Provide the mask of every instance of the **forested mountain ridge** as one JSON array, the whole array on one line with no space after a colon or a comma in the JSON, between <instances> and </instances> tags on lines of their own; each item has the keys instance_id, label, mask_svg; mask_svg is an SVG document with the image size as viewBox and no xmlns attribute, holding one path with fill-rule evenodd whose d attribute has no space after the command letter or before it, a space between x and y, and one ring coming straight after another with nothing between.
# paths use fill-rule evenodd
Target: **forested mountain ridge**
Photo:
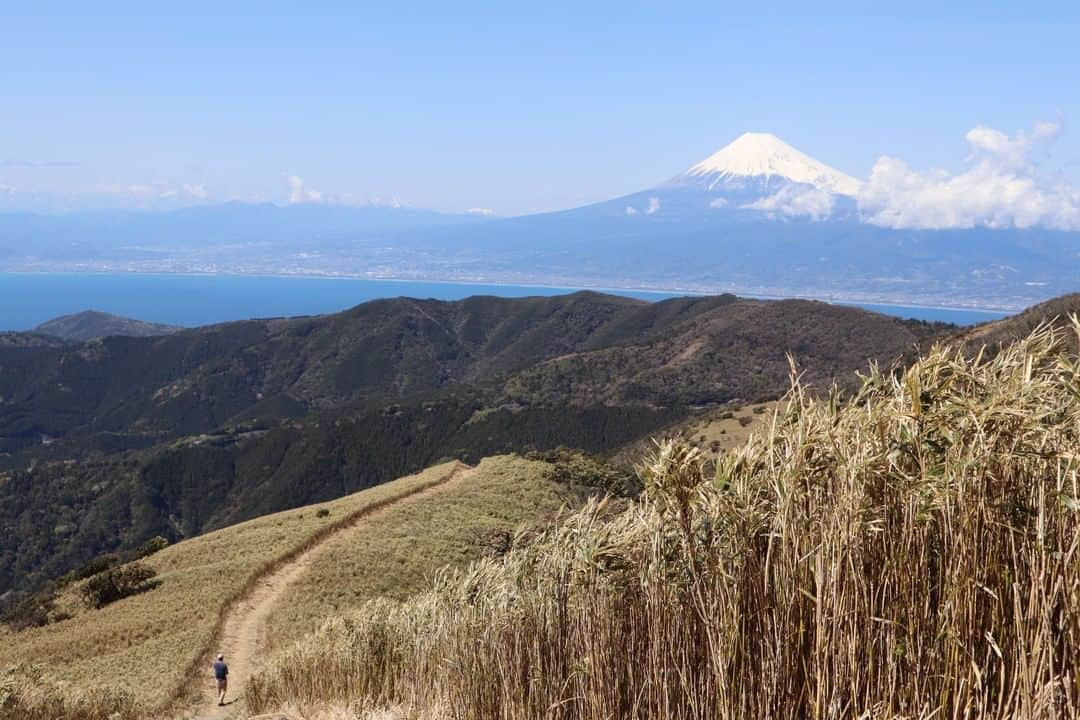
<instances>
[{"instance_id":1,"label":"forested mountain ridge","mask_svg":"<svg viewBox=\"0 0 1080 720\"><path fill-rule=\"evenodd\" d=\"M110 337L78 345L0 349L0 448L13 451L51 439L107 433L164 439L206 432L240 419L277 419L354 402L406 397L462 383L488 384L546 360L574 356L590 365L570 399L549 388L550 380L510 382L508 391L514 401L634 402L664 404L681 398L665 378L624 374L621 367L626 357L647 356L646 365L658 369L670 347L701 344L694 337L704 335L717 352L775 366L791 349L809 371L826 378L842 366L854 368L868 357L892 358L929 333L928 327L855 309L798 301L769 302L737 299L733 296L679 298L655 304L586 292L552 298L506 299L479 296L456 302L399 298L369 302L342 313L320 317L236 322L148 338ZM783 388L772 378L748 388L740 370L721 365L701 372L728 375L721 388L695 392L695 402L721 402L750 393L767 395ZM602 391L592 392L585 381L598 363L607 377ZM645 383L645 387L613 393L610 386ZM704 353L697 361L719 361L715 353ZM535 381L540 385L537 398L528 389ZM549 376L550 368L533 373ZM568 367L574 381L578 370Z\"/></svg>"},{"instance_id":2,"label":"forested mountain ridge","mask_svg":"<svg viewBox=\"0 0 1080 720\"><path fill-rule=\"evenodd\" d=\"M850 308L803 300L765 301L737 300L716 311L665 327L662 333L643 333L642 339L541 361L513 375L505 385L506 396L526 402L541 400L556 402L622 404L707 405L734 400L757 400L773 398L786 387L789 373L788 352L797 360L807 383L818 384L851 377L851 371L865 366L871 360L886 364L916 349L917 345L933 335L933 327L872 314L853 315Z\"/></svg>"},{"instance_id":3,"label":"forested mountain ridge","mask_svg":"<svg viewBox=\"0 0 1080 720\"><path fill-rule=\"evenodd\" d=\"M41 324L34 328L33 333L55 337L74 342L78 342L116 335L139 337L164 335L181 330L177 326L148 322L93 310L88 310L82 312L58 317Z\"/></svg>"},{"instance_id":4,"label":"forested mountain ridge","mask_svg":"<svg viewBox=\"0 0 1080 720\"><path fill-rule=\"evenodd\" d=\"M76 344L0 348L0 435L5 453L0 467L0 592L31 589L105 552L131 550L157 534L176 540L261 514L342 496L453 457L474 461L490 454L567 446L604 454L676 422L699 407L777 396L787 388L787 352L793 352L810 383L849 379L871 359L888 364L942 329L818 302L745 300L730 296L680 298L654 303L587 292L564 296L515 299L473 297L455 303L404 298L375 301L329 316L236 322L151 337L109 337Z\"/></svg>"},{"instance_id":5,"label":"forested mountain ridge","mask_svg":"<svg viewBox=\"0 0 1080 720\"><path fill-rule=\"evenodd\" d=\"M55 337L32 332L8 331L0 332L0 348L51 347L59 347L65 343L62 339Z\"/></svg>"}]
</instances>

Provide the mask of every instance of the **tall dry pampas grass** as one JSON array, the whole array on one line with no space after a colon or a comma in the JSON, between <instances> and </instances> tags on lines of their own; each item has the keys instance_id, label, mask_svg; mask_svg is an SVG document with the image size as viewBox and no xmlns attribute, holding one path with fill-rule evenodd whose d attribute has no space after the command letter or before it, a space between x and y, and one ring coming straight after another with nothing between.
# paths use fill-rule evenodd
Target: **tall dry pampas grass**
<instances>
[{"instance_id":1,"label":"tall dry pampas grass","mask_svg":"<svg viewBox=\"0 0 1080 720\"><path fill-rule=\"evenodd\" d=\"M442 576L432 591L405 603L372 602L355 616L335 619L251 680L246 699L255 710L326 704L411 707L407 718L439 711L452 718L607 720L614 718L1080 718L1080 561L1077 548L1080 519L1080 363L1065 354L1059 333L1044 328L990 358L937 347L903 374L871 370L859 392L847 402L813 399L795 382L788 405L764 435L709 469L702 455L684 446L665 442L641 467L646 489L641 501L617 512L597 501L507 556Z\"/></svg>"},{"instance_id":2,"label":"tall dry pampas grass","mask_svg":"<svg viewBox=\"0 0 1080 720\"><path fill-rule=\"evenodd\" d=\"M47 679L41 666L31 665L11 666L0 672L0 720L134 720L142 715L130 693L109 689L95 689L82 692L70 692Z\"/></svg>"}]
</instances>

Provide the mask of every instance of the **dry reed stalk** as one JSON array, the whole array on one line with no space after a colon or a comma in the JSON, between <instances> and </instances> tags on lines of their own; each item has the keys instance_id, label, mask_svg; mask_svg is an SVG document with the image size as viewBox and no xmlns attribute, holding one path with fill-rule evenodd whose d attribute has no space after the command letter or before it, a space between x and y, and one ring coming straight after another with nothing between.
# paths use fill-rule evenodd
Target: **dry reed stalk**
<instances>
[{"instance_id":1,"label":"dry reed stalk","mask_svg":"<svg viewBox=\"0 0 1080 720\"><path fill-rule=\"evenodd\" d=\"M708 470L695 450L667 441L641 468L647 489L640 502L618 513L596 501L505 557L444 574L431 591L405 603L374 601L352 616L331 620L315 635L286 652L249 683L246 699L255 710L326 704L436 708L455 718L605 720L612 717L717 718L1074 718L1080 716L1080 361L1065 351L1061 332L1046 326L990 357L938 346L906 370L871 368L854 397L815 399L794 380L787 404L764 433Z\"/></svg>"}]
</instances>

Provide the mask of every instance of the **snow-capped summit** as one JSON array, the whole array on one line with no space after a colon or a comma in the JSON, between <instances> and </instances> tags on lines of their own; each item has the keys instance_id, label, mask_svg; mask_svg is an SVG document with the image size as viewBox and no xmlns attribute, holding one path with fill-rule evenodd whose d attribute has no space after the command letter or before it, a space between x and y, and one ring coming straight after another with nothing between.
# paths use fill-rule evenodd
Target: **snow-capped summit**
<instances>
[{"instance_id":1,"label":"snow-capped summit","mask_svg":"<svg viewBox=\"0 0 1080 720\"><path fill-rule=\"evenodd\" d=\"M711 191L744 184L748 180L763 182L766 187L773 184L773 178L811 186L831 194L854 196L862 183L856 179L806 155L770 133L747 132L728 145L672 180L669 185L692 186Z\"/></svg>"}]
</instances>

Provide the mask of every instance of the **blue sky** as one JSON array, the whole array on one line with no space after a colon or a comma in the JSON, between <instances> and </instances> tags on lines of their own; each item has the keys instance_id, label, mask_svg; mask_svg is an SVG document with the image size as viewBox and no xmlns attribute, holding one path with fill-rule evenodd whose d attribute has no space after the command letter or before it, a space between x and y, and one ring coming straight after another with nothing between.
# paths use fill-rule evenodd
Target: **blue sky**
<instances>
[{"instance_id":1,"label":"blue sky","mask_svg":"<svg viewBox=\"0 0 1080 720\"><path fill-rule=\"evenodd\" d=\"M452 211L480 207L511 214L573 206L641 189L677 173L748 130L771 131L800 149L852 175L865 179L881 154L902 158L911 168L961 170L970 151L964 135L980 124L1012 134L1046 120L1064 127L1043 158L1048 170L1077 185L1080 175L1080 97L1080 11L1075 4L850 3L846 4L598 3L230 3L227 11L197 4L140 3L28 4L4 9L0 33L0 188L15 206L60 196L71 206L111 203L135 206L166 193L175 203L235 199L287 202L290 175L303 179L304 192L349 202L383 199Z\"/></svg>"}]
</instances>

